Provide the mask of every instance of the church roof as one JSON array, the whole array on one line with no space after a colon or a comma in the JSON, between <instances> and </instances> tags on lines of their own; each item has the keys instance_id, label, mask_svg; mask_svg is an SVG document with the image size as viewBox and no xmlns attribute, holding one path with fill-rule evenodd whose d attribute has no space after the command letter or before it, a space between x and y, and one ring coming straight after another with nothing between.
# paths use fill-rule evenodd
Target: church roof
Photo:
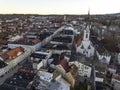
<instances>
[{"instance_id":1,"label":"church roof","mask_svg":"<svg viewBox=\"0 0 120 90\"><path fill-rule=\"evenodd\" d=\"M77 47L81 45L83 38L83 36L81 36L76 39L76 43Z\"/></svg>"}]
</instances>

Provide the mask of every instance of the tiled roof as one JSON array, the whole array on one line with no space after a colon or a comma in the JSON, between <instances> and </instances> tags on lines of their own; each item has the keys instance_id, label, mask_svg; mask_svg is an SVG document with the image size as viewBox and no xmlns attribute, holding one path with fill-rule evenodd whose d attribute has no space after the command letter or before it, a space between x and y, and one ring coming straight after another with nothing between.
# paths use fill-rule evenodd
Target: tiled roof
<instances>
[{"instance_id":1,"label":"tiled roof","mask_svg":"<svg viewBox=\"0 0 120 90\"><path fill-rule=\"evenodd\" d=\"M81 45L82 41L82 37L80 37L76 39L76 44L77 46Z\"/></svg>"},{"instance_id":2,"label":"tiled roof","mask_svg":"<svg viewBox=\"0 0 120 90\"><path fill-rule=\"evenodd\" d=\"M9 58L8 54L6 53L1 56L4 60L5 60Z\"/></svg>"},{"instance_id":3,"label":"tiled roof","mask_svg":"<svg viewBox=\"0 0 120 90\"><path fill-rule=\"evenodd\" d=\"M8 44L8 41L6 40L0 39L0 44L4 44L2 45Z\"/></svg>"},{"instance_id":4,"label":"tiled roof","mask_svg":"<svg viewBox=\"0 0 120 90\"><path fill-rule=\"evenodd\" d=\"M35 39L31 41L35 44L39 42L40 42L40 40L36 38L37 39Z\"/></svg>"},{"instance_id":5,"label":"tiled roof","mask_svg":"<svg viewBox=\"0 0 120 90\"><path fill-rule=\"evenodd\" d=\"M111 77L113 78L120 81L120 75L116 74L115 74Z\"/></svg>"},{"instance_id":6,"label":"tiled roof","mask_svg":"<svg viewBox=\"0 0 120 90\"><path fill-rule=\"evenodd\" d=\"M30 74L34 74L34 71L31 69L26 67L22 67L18 69L18 72L21 72Z\"/></svg>"},{"instance_id":7,"label":"tiled roof","mask_svg":"<svg viewBox=\"0 0 120 90\"><path fill-rule=\"evenodd\" d=\"M4 53L1 57L5 60L9 58L13 59L17 57L19 52L24 52L24 48L20 47L18 47L16 48L11 50L6 53Z\"/></svg>"},{"instance_id":8,"label":"tiled roof","mask_svg":"<svg viewBox=\"0 0 120 90\"><path fill-rule=\"evenodd\" d=\"M67 61L63 59L59 61L59 64L63 67L65 71L68 71L69 69L69 65Z\"/></svg>"}]
</instances>

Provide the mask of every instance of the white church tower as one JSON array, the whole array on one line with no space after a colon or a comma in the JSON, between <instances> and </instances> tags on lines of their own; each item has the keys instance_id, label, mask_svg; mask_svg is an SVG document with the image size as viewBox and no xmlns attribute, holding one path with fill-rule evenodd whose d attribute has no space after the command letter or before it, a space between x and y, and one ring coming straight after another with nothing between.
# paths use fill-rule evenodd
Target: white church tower
<instances>
[{"instance_id":1,"label":"white church tower","mask_svg":"<svg viewBox=\"0 0 120 90\"><path fill-rule=\"evenodd\" d=\"M80 40L78 40L80 43L81 44L77 45L76 44L77 52L82 54L86 56L87 57L95 56L94 55L94 50L95 50L90 40L90 21L89 21L86 26L83 32L84 32L83 35L82 40L80 37L81 41L81 43ZM89 15L89 11L88 14L88 18L90 19Z\"/></svg>"},{"instance_id":2,"label":"white church tower","mask_svg":"<svg viewBox=\"0 0 120 90\"><path fill-rule=\"evenodd\" d=\"M88 25L84 31L84 33L83 40L85 41L89 41L90 33L89 27Z\"/></svg>"}]
</instances>

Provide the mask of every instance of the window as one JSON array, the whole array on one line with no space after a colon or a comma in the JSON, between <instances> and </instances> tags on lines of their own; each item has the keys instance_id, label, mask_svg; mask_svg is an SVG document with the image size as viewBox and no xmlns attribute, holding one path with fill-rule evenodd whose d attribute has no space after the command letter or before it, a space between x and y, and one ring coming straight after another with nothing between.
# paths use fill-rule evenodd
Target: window
<instances>
[{"instance_id":1,"label":"window","mask_svg":"<svg viewBox=\"0 0 120 90\"><path fill-rule=\"evenodd\" d=\"M88 38L88 34L86 34L86 38Z\"/></svg>"},{"instance_id":2,"label":"window","mask_svg":"<svg viewBox=\"0 0 120 90\"><path fill-rule=\"evenodd\" d=\"M85 68L85 69L89 69L86 65Z\"/></svg>"}]
</instances>

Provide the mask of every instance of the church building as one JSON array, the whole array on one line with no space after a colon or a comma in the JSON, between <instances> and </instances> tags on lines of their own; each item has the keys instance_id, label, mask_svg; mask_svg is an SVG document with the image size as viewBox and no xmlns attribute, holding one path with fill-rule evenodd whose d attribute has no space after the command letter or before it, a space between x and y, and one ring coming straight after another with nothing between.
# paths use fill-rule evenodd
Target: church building
<instances>
[{"instance_id":1,"label":"church building","mask_svg":"<svg viewBox=\"0 0 120 90\"><path fill-rule=\"evenodd\" d=\"M87 25L84 31L83 36L84 37L79 38L79 40L77 42L76 49L77 53L80 53L86 56L87 57L89 57L94 56L94 52L95 50L92 44L92 43L89 38L90 38L90 27L88 26Z\"/></svg>"},{"instance_id":2,"label":"church building","mask_svg":"<svg viewBox=\"0 0 120 90\"><path fill-rule=\"evenodd\" d=\"M87 57L95 56L94 55L95 49L94 48L91 41L90 40L90 21L88 23L87 22L83 32L83 36L79 38L76 45L76 49L77 53L80 53L86 56ZM88 19L90 20L90 16L88 11Z\"/></svg>"}]
</instances>

